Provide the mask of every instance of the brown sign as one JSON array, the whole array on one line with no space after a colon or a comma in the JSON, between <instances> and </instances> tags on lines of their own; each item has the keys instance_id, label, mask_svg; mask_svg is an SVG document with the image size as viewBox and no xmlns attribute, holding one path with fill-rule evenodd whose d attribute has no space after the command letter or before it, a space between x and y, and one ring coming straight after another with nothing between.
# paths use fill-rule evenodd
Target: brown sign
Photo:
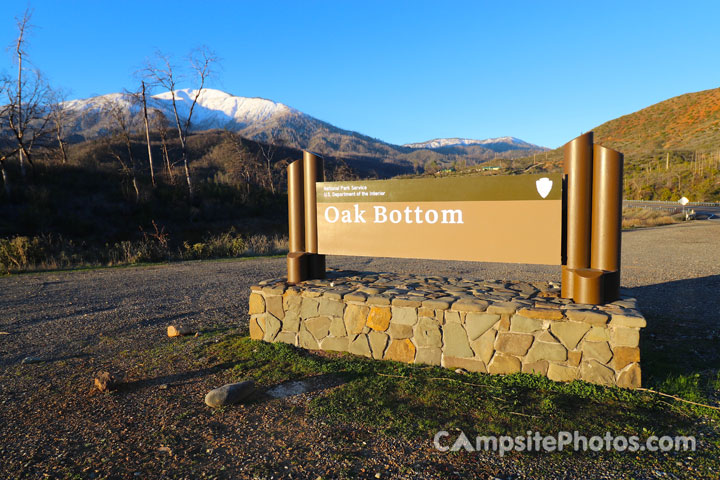
<instances>
[{"instance_id":1,"label":"brown sign","mask_svg":"<svg viewBox=\"0 0 720 480\"><path fill-rule=\"evenodd\" d=\"M562 174L540 174L538 175L404 179L345 182L320 182L316 183L317 254L323 254L459 260L560 265L562 228Z\"/></svg>"}]
</instances>

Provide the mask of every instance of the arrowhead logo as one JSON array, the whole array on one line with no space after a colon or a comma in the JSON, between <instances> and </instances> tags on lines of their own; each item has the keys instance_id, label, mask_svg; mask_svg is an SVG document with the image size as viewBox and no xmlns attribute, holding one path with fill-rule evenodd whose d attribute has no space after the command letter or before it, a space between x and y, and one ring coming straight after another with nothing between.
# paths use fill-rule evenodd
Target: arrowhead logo
<instances>
[{"instance_id":1,"label":"arrowhead logo","mask_svg":"<svg viewBox=\"0 0 720 480\"><path fill-rule=\"evenodd\" d=\"M542 177L536 181L536 187L538 192L543 199L547 197L551 191L553 186L553 181L546 177Z\"/></svg>"}]
</instances>

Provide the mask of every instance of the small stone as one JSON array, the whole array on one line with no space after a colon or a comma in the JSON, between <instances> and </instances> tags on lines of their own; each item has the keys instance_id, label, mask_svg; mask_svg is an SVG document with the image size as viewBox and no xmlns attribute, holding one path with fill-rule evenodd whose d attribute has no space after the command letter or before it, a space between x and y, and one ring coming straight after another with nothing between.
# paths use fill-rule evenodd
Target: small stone
<instances>
[{"instance_id":1,"label":"small stone","mask_svg":"<svg viewBox=\"0 0 720 480\"><path fill-rule=\"evenodd\" d=\"M373 295L367 298L367 305L389 306L390 304L390 298L386 296L377 295Z\"/></svg>"},{"instance_id":2,"label":"small stone","mask_svg":"<svg viewBox=\"0 0 720 480\"><path fill-rule=\"evenodd\" d=\"M582 347L583 357L587 360L596 360L602 364L606 364L609 362L613 355L608 342L594 342L584 341Z\"/></svg>"},{"instance_id":3,"label":"small stone","mask_svg":"<svg viewBox=\"0 0 720 480\"><path fill-rule=\"evenodd\" d=\"M386 331L390 324L391 315L391 311L390 307L372 306L367 321L367 326L377 331Z\"/></svg>"},{"instance_id":4,"label":"small stone","mask_svg":"<svg viewBox=\"0 0 720 480\"><path fill-rule=\"evenodd\" d=\"M593 342L609 341L611 337L609 333L610 329L603 327L592 327L585 336L583 340Z\"/></svg>"},{"instance_id":5,"label":"small stone","mask_svg":"<svg viewBox=\"0 0 720 480\"><path fill-rule=\"evenodd\" d=\"M217 407L229 405L237 403L250 396L255 391L255 385L253 380L248 380L243 382L228 384L210 391L205 395L205 403L211 407Z\"/></svg>"},{"instance_id":6,"label":"small stone","mask_svg":"<svg viewBox=\"0 0 720 480\"><path fill-rule=\"evenodd\" d=\"M446 310L450 307L450 303L444 300L440 300L430 299L431 300L426 300L421 303L423 307L435 310Z\"/></svg>"},{"instance_id":7,"label":"small stone","mask_svg":"<svg viewBox=\"0 0 720 480\"><path fill-rule=\"evenodd\" d=\"M579 351L570 351L568 352L567 353L567 362L569 366L575 367L579 366L583 356L583 352Z\"/></svg>"},{"instance_id":8,"label":"small stone","mask_svg":"<svg viewBox=\"0 0 720 480\"><path fill-rule=\"evenodd\" d=\"M461 317L460 312L454 311L444 311L444 317L445 321L446 322L450 322L461 323L462 321ZM442 313L443 311L439 311Z\"/></svg>"},{"instance_id":9,"label":"small stone","mask_svg":"<svg viewBox=\"0 0 720 480\"><path fill-rule=\"evenodd\" d=\"M319 315L342 317L345 304L341 302L332 300L326 298L322 298L319 303L318 311Z\"/></svg>"},{"instance_id":10,"label":"small stone","mask_svg":"<svg viewBox=\"0 0 720 480\"><path fill-rule=\"evenodd\" d=\"M263 296L257 293L251 293L249 299L249 309L248 313L251 315L256 314L260 314L265 312L265 302Z\"/></svg>"},{"instance_id":11,"label":"small stone","mask_svg":"<svg viewBox=\"0 0 720 480\"><path fill-rule=\"evenodd\" d=\"M547 372L548 370L549 364L547 360L540 360L535 362L529 363L523 363L522 368L522 373L537 374L547 376Z\"/></svg>"},{"instance_id":12,"label":"small stone","mask_svg":"<svg viewBox=\"0 0 720 480\"><path fill-rule=\"evenodd\" d=\"M392 307L414 307L416 308L421 306L422 302L418 300L414 300L410 298L398 298L396 297L392 299Z\"/></svg>"},{"instance_id":13,"label":"small stone","mask_svg":"<svg viewBox=\"0 0 720 480\"><path fill-rule=\"evenodd\" d=\"M297 339L299 347L310 350L316 350L320 348L318 342L313 335L304 328L300 330Z\"/></svg>"},{"instance_id":14,"label":"small stone","mask_svg":"<svg viewBox=\"0 0 720 480\"><path fill-rule=\"evenodd\" d=\"M525 357L525 362L532 363L543 360L547 360L561 362L566 360L568 352L564 346L559 343L554 343L535 341Z\"/></svg>"},{"instance_id":15,"label":"small stone","mask_svg":"<svg viewBox=\"0 0 720 480\"><path fill-rule=\"evenodd\" d=\"M526 308L522 308L518 313L520 315L526 318L546 320L563 320L563 314L560 310L552 309Z\"/></svg>"},{"instance_id":16,"label":"small stone","mask_svg":"<svg viewBox=\"0 0 720 480\"><path fill-rule=\"evenodd\" d=\"M614 385L615 373L612 369L605 366L595 360L591 360L589 361L583 361L580 368L580 378L591 383L606 385Z\"/></svg>"},{"instance_id":17,"label":"small stone","mask_svg":"<svg viewBox=\"0 0 720 480\"><path fill-rule=\"evenodd\" d=\"M281 331L277 335L273 341L278 342L286 343L292 345L296 345L297 333L293 332Z\"/></svg>"},{"instance_id":18,"label":"small stone","mask_svg":"<svg viewBox=\"0 0 720 480\"><path fill-rule=\"evenodd\" d=\"M567 310L566 314L569 320L580 322L588 323L594 326L603 326L607 323L609 316L605 313L594 311L578 309L579 310Z\"/></svg>"},{"instance_id":19,"label":"small stone","mask_svg":"<svg viewBox=\"0 0 720 480\"><path fill-rule=\"evenodd\" d=\"M522 364L520 360L516 357L500 353L496 353L487 367L488 373L495 374L510 374L522 371L521 370Z\"/></svg>"},{"instance_id":20,"label":"small stone","mask_svg":"<svg viewBox=\"0 0 720 480\"><path fill-rule=\"evenodd\" d=\"M566 321L568 322L553 322L550 327L552 334L562 342L565 347L569 350L575 349L578 343L591 327L589 324L578 322Z\"/></svg>"},{"instance_id":21,"label":"small stone","mask_svg":"<svg viewBox=\"0 0 720 480\"><path fill-rule=\"evenodd\" d=\"M486 365L489 363L494 353L494 344L497 333L494 329L489 329L484 333L470 343L471 347L474 352L474 357L482 361Z\"/></svg>"},{"instance_id":22,"label":"small stone","mask_svg":"<svg viewBox=\"0 0 720 480\"><path fill-rule=\"evenodd\" d=\"M527 334L502 332L497 335L495 343L495 348L498 352L505 353L517 356L524 356L527 352L534 340L534 336Z\"/></svg>"},{"instance_id":23,"label":"small stone","mask_svg":"<svg viewBox=\"0 0 720 480\"><path fill-rule=\"evenodd\" d=\"M349 341L349 337L325 337L320 343L320 349L327 351L333 351L344 352L348 350Z\"/></svg>"},{"instance_id":24,"label":"small stone","mask_svg":"<svg viewBox=\"0 0 720 480\"><path fill-rule=\"evenodd\" d=\"M442 339L439 325L435 320L425 317L421 317L414 328L414 337L419 347L431 347L440 348L442 345Z\"/></svg>"},{"instance_id":25,"label":"small stone","mask_svg":"<svg viewBox=\"0 0 720 480\"><path fill-rule=\"evenodd\" d=\"M251 339L256 340L262 340L264 336L264 329L263 331L264 319L259 315L255 315L250 318L249 331ZM262 319L262 325L260 324Z\"/></svg>"},{"instance_id":26,"label":"small stone","mask_svg":"<svg viewBox=\"0 0 720 480\"><path fill-rule=\"evenodd\" d=\"M639 314L635 315L627 314L617 314L613 313L610 321L610 325L613 326L627 327L638 328L646 327L647 323L645 318Z\"/></svg>"},{"instance_id":27,"label":"small stone","mask_svg":"<svg viewBox=\"0 0 720 480\"><path fill-rule=\"evenodd\" d=\"M391 340L390 344L385 352L384 359L407 363L412 363L415 358L416 348L410 339L404 339L400 340Z\"/></svg>"},{"instance_id":28,"label":"small stone","mask_svg":"<svg viewBox=\"0 0 720 480\"><path fill-rule=\"evenodd\" d=\"M617 386L624 388L637 388L641 387L641 371L639 363L632 363L623 369L618 376L617 382Z\"/></svg>"},{"instance_id":29,"label":"small stone","mask_svg":"<svg viewBox=\"0 0 720 480\"><path fill-rule=\"evenodd\" d=\"M470 371L474 372L487 373L487 368L485 363L480 360L469 358L460 358L443 355L442 360L442 365L446 368L456 368L466 372Z\"/></svg>"},{"instance_id":30,"label":"small stone","mask_svg":"<svg viewBox=\"0 0 720 480\"><path fill-rule=\"evenodd\" d=\"M398 324L415 325L418 320L418 313L416 309L411 307L397 307L393 306L391 310L392 314L392 322Z\"/></svg>"},{"instance_id":31,"label":"small stone","mask_svg":"<svg viewBox=\"0 0 720 480\"><path fill-rule=\"evenodd\" d=\"M472 312L467 314L465 321L465 327L468 333L468 337L471 341L476 339L482 335L500 320L500 314L478 313Z\"/></svg>"},{"instance_id":32,"label":"small stone","mask_svg":"<svg viewBox=\"0 0 720 480\"><path fill-rule=\"evenodd\" d=\"M282 330L289 332L298 332L300 325L300 318L298 312L292 312L288 311L282 321Z\"/></svg>"},{"instance_id":33,"label":"small stone","mask_svg":"<svg viewBox=\"0 0 720 480\"><path fill-rule=\"evenodd\" d=\"M484 312L489 305L487 301L482 300L470 299L462 299L457 301L452 304L452 309L457 311L466 312Z\"/></svg>"},{"instance_id":34,"label":"small stone","mask_svg":"<svg viewBox=\"0 0 720 480\"><path fill-rule=\"evenodd\" d=\"M302 297L302 303L300 309L300 317L303 319L319 316L318 315L319 302L313 298Z\"/></svg>"},{"instance_id":35,"label":"small stone","mask_svg":"<svg viewBox=\"0 0 720 480\"><path fill-rule=\"evenodd\" d=\"M280 295L268 295L265 299L267 312L272 315L279 319L283 318L285 314L283 307L283 297Z\"/></svg>"},{"instance_id":36,"label":"small stone","mask_svg":"<svg viewBox=\"0 0 720 480\"><path fill-rule=\"evenodd\" d=\"M360 334L365 326L370 309L367 306L350 304L345 310L344 317L344 321L347 332L351 335Z\"/></svg>"},{"instance_id":37,"label":"small stone","mask_svg":"<svg viewBox=\"0 0 720 480\"><path fill-rule=\"evenodd\" d=\"M398 339L411 338L413 335L413 327L409 325L406 325L391 323L388 331L392 339Z\"/></svg>"},{"instance_id":38,"label":"small stone","mask_svg":"<svg viewBox=\"0 0 720 480\"><path fill-rule=\"evenodd\" d=\"M195 333L189 326L181 325L172 325L167 327L167 333L168 337L175 337L182 336L191 335Z\"/></svg>"},{"instance_id":39,"label":"small stone","mask_svg":"<svg viewBox=\"0 0 720 480\"><path fill-rule=\"evenodd\" d=\"M329 330L331 322L330 318L323 316L321 317L315 317L307 319L304 323L307 330L318 340L322 339L329 335Z\"/></svg>"},{"instance_id":40,"label":"small stone","mask_svg":"<svg viewBox=\"0 0 720 480\"><path fill-rule=\"evenodd\" d=\"M330 336L337 337L343 337L347 336L345 325L343 319L340 317L332 317L330 326L329 331Z\"/></svg>"},{"instance_id":41,"label":"small stone","mask_svg":"<svg viewBox=\"0 0 720 480\"><path fill-rule=\"evenodd\" d=\"M578 367L573 367L565 366L553 363L550 363L547 373L547 377L553 381L564 382L569 382L575 380L577 377L578 371Z\"/></svg>"},{"instance_id":42,"label":"small stone","mask_svg":"<svg viewBox=\"0 0 720 480\"><path fill-rule=\"evenodd\" d=\"M448 323L442 328L443 350L443 354L448 356L464 358L467 357L473 357L474 353L470 347L467 334L463 326L457 323Z\"/></svg>"},{"instance_id":43,"label":"small stone","mask_svg":"<svg viewBox=\"0 0 720 480\"><path fill-rule=\"evenodd\" d=\"M486 312L496 314L514 314L517 310L519 308L519 304L512 302L495 302L487 307Z\"/></svg>"},{"instance_id":44,"label":"small stone","mask_svg":"<svg viewBox=\"0 0 720 480\"><path fill-rule=\"evenodd\" d=\"M440 348L422 347L418 347L415 359L415 363L440 366L441 362L442 352Z\"/></svg>"},{"instance_id":45,"label":"small stone","mask_svg":"<svg viewBox=\"0 0 720 480\"><path fill-rule=\"evenodd\" d=\"M45 362L45 359L41 357L30 356L26 356L21 362L21 364L32 364Z\"/></svg>"},{"instance_id":46,"label":"small stone","mask_svg":"<svg viewBox=\"0 0 720 480\"><path fill-rule=\"evenodd\" d=\"M543 328L543 321L539 319L526 317L519 314L515 314L517 315L513 315L510 321L510 331L514 332L523 333L532 333Z\"/></svg>"},{"instance_id":47,"label":"small stone","mask_svg":"<svg viewBox=\"0 0 720 480\"><path fill-rule=\"evenodd\" d=\"M616 327L611 329L610 330L610 340L613 346L620 346L637 347L639 343L639 329L637 328Z\"/></svg>"},{"instance_id":48,"label":"small stone","mask_svg":"<svg viewBox=\"0 0 720 480\"><path fill-rule=\"evenodd\" d=\"M112 390L117 386L115 379L115 377L108 372L104 371L97 374L94 379L94 389L102 393Z\"/></svg>"},{"instance_id":49,"label":"small stone","mask_svg":"<svg viewBox=\"0 0 720 480\"><path fill-rule=\"evenodd\" d=\"M282 322L272 314L268 313L265 318L265 329L263 337L263 340L267 342L273 342L276 336L282 327Z\"/></svg>"},{"instance_id":50,"label":"small stone","mask_svg":"<svg viewBox=\"0 0 720 480\"><path fill-rule=\"evenodd\" d=\"M389 339L388 335L384 333L372 330L367 335L371 349L373 359L382 359Z\"/></svg>"},{"instance_id":51,"label":"small stone","mask_svg":"<svg viewBox=\"0 0 720 480\"><path fill-rule=\"evenodd\" d=\"M360 334L348 345L348 352L353 354L367 357L371 357L372 355L369 344L367 335Z\"/></svg>"},{"instance_id":52,"label":"small stone","mask_svg":"<svg viewBox=\"0 0 720 480\"><path fill-rule=\"evenodd\" d=\"M640 361L640 349L636 347L632 347L618 346L613 349L613 368L617 371L624 369L629 363L636 363Z\"/></svg>"},{"instance_id":53,"label":"small stone","mask_svg":"<svg viewBox=\"0 0 720 480\"><path fill-rule=\"evenodd\" d=\"M286 315L291 312L299 315L303 297L296 294L290 294L291 291L289 291L284 294L283 299L283 305Z\"/></svg>"}]
</instances>

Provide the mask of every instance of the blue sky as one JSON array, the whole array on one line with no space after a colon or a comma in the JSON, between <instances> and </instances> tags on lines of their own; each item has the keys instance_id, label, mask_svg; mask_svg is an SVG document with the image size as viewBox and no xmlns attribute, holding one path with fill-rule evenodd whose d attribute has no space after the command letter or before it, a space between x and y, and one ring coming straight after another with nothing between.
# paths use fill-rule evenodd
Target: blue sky
<instances>
[{"instance_id":1,"label":"blue sky","mask_svg":"<svg viewBox=\"0 0 720 480\"><path fill-rule=\"evenodd\" d=\"M182 59L192 48L205 44L220 56L222 69L207 85L237 95L262 97L278 101L340 127L399 144L441 137L489 138L508 135L553 148L606 121L680 94L720 87L720 2L605 1L601 2L507 1L441 2L405 1L182 1L31 1L34 28L28 40L28 59L50 79L53 86L68 90L72 99L136 88L134 73L157 49ZM23 14L25 3L5 4L0 20L0 41L3 46L11 45L16 34L13 17ZM10 51L2 51L0 71L11 73L14 68Z\"/></svg>"}]
</instances>

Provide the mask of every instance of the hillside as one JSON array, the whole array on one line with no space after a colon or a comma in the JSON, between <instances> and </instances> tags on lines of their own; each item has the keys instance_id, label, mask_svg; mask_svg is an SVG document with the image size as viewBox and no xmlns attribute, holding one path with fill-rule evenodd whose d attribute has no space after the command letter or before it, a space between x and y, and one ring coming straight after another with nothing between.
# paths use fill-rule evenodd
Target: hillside
<instances>
[{"instance_id":1,"label":"hillside","mask_svg":"<svg viewBox=\"0 0 720 480\"><path fill-rule=\"evenodd\" d=\"M682 95L675 97L605 123L593 129L597 142L623 152L630 158L656 152L690 150L695 151L708 152L720 149L720 88Z\"/></svg>"},{"instance_id":2,"label":"hillside","mask_svg":"<svg viewBox=\"0 0 720 480\"><path fill-rule=\"evenodd\" d=\"M685 195L692 201L720 201L720 88L677 96L650 106L633 113L611 120L593 129L595 142L622 152L625 157L625 198L641 200L670 200L675 201ZM544 171L558 171L562 169L563 151L561 147L551 151L510 161L506 159L501 160L512 171L522 171L536 169Z\"/></svg>"}]
</instances>

